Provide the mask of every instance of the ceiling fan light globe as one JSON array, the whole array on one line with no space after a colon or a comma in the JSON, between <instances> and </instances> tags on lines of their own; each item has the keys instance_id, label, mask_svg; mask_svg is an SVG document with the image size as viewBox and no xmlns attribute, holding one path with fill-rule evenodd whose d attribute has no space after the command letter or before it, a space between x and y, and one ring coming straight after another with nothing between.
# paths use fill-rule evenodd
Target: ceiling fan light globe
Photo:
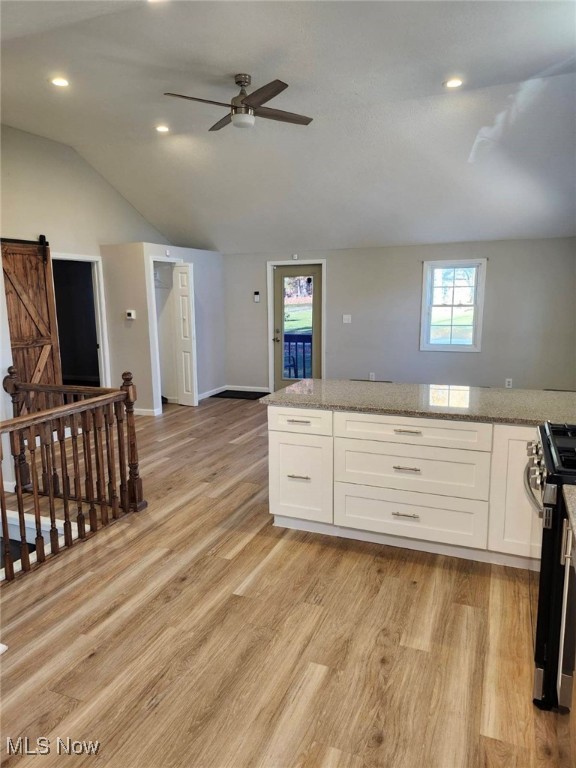
<instances>
[{"instance_id":1,"label":"ceiling fan light globe","mask_svg":"<svg viewBox=\"0 0 576 768\"><path fill-rule=\"evenodd\" d=\"M250 128L254 126L255 122L255 117L253 114L245 113L234 113L231 118L233 126L240 128Z\"/></svg>"}]
</instances>

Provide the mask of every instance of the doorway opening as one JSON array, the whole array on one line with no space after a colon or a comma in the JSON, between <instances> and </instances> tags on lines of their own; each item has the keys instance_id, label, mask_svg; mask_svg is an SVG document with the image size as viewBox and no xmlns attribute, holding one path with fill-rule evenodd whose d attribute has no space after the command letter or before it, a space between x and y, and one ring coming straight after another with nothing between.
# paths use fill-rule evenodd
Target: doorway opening
<instances>
[{"instance_id":1,"label":"doorway opening","mask_svg":"<svg viewBox=\"0 0 576 768\"><path fill-rule=\"evenodd\" d=\"M63 383L66 385L104 387L110 387L109 358L102 267L100 257L52 254L52 271Z\"/></svg>"},{"instance_id":2,"label":"doorway opening","mask_svg":"<svg viewBox=\"0 0 576 768\"><path fill-rule=\"evenodd\" d=\"M80 262L64 260L54 260L52 265L63 384L68 385L100 387L100 378L96 317L92 265L88 262Z\"/></svg>"},{"instance_id":3,"label":"doorway opening","mask_svg":"<svg viewBox=\"0 0 576 768\"><path fill-rule=\"evenodd\" d=\"M322 378L324 374L325 280L325 262L269 262L268 267L268 295L270 344L269 351L269 377L271 390L276 391L304 378Z\"/></svg>"}]
</instances>

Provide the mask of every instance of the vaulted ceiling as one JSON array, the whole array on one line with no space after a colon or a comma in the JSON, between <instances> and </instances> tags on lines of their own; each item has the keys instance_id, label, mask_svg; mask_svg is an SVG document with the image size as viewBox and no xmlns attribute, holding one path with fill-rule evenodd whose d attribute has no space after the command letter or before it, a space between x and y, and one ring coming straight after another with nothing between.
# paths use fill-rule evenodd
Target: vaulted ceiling
<instances>
[{"instance_id":1,"label":"vaulted ceiling","mask_svg":"<svg viewBox=\"0 0 576 768\"><path fill-rule=\"evenodd\" d=\"M404 244L575 235L576 168L575 163L575 5L571 2L431 2L223 2L96 0L2 1L2 122L72 146L174 244L240 252L346 248ZM252 75L254 89L278 77L291 86L266 106L311 115L314 121L306 127L258 119L253 129L209 132L209 127L226 114L221 107L168 98L162 93L171 91L227 103L238 91L232 76L243 71ZM442 83L453 74L465 81L460 89L447 92ZM71 87L58 89L49 84L54 75L66 75ZM162 136L154 129L161 122L171 130Z\"/></svg>"}]
</instances>

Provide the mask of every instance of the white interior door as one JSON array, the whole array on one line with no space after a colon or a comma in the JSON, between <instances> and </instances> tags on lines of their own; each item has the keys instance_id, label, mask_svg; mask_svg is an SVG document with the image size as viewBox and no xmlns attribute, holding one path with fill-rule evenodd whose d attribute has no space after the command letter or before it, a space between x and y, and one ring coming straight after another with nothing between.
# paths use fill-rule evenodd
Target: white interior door
<instances>
[{"instance_id":1,"label":"white interior door","mask_svg":"<svg viewBox=\"0 0 576 768\"><path fill-rule=\"evenodd\" d=\"M193 264L183 264L174 266L173 273L173 303L175 315L175 345L177 380L177 390L178 404L189 406L198 406L197 369L195 323Z\"/></svg>"}]
</instances>

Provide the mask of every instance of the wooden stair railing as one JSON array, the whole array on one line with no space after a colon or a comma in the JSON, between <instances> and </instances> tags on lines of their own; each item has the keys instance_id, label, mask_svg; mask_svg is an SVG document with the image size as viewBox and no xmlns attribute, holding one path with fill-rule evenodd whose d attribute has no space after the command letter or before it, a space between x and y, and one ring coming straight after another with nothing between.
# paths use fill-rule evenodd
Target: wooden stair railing
<instances>
[{"instance_id":1,"label":"wooden stair railing","mask_svg":"<svg viewBox=\"0 0 576 768\"><path fill-rule=\"evenodd\" d=\"M13 580L18 570L23 574L78 541L85 540L123 515L146 508L139 470L134 411L136 392L131 373L123 373L123 385L118 389L33 384L19 381L16 371L12 366L4 380L4 388L12 397L14 418L0 423L0 503L5 582ZM2 435L7 435L15 476L14 495L6 494L2 477ZM16 513L20 540L19 566L15 567L10 545L10 522ZM27 527L35 529L35 537L28 536ZM17 507L11 515L10 503Z\"/></svg>"}]
</instances>

